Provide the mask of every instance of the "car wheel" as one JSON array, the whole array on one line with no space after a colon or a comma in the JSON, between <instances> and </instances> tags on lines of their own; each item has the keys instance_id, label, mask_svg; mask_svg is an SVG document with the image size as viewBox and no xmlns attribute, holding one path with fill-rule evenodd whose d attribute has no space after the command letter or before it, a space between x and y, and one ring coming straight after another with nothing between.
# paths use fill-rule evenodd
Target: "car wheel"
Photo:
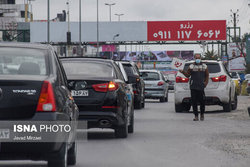
<instances>
[{"instance_id":1,"label":"car wheel","mask_svg":"<svg viewBox=\"0 0 250 167\"><path fill-rule=\"evenodd\" d=\"M134 111L133 109L131 114L133 115L131 115L130 124L128 127L128 133L133 133L134 131Z\"/></svg>"},{"instance_id":2,"label":"car wheel","mask_svg":"<svg viewBox=\"0 0 250 167\"><path fill-rule=\"evenodd\" d=\"M231 98L230 96L229 103L225 103L223 106L224 113L225 112L231 112L232 109Z\"/></svg>"},{"instance_id":3,"label":"car wheel","mask_svg":"<svg viewBox=\"0 0 250 167\"><path fill-rule=\"evenodd\" d=\"M175 109L176 113L178 113L183 111L183 107L182 104L175 104Z\"/></svg>"},{"instance_id":4,"label":"car wheel","mask_svg":"<svg viewBox=\"0 0 250 167\"><path fill-rule=\"evenodd\" d=\"M236 110L237 108L238 101L237 94L235 94L233 103L232 104L232 110Z\"/></svg>"},{"instance_id":5,"label":"car wheel","mask_svg":"<svg viewBox=\"0 0 250 167\"><path fill-rule=\"evenodd\" d=\"M67 167L68 161L67 163L68 157L68 144L66 143L64 143L62 147L58 153L53 156L54 157L48 160L48 167Z\"/></svg>"},{"instance_id":6,"label":"car wheel","mask_svg":"<svg viewBox=\"0 0 250 167\"><path fill-rule=\"evenodd\" d=\"M72 145L72 146L68 151L68 163L66 164L71 165L75 165L76 163L77 148L77 145L75 141Z\"/></svg>"},{"instance_id":7,"label":"car wheel","mask_svg":"<svg viewBox=\"0 0 250 167\"><path fill-rule=\"evenodd\" d=\"M186 111L189 112L191 108L191 104L183 104L183 108L185 112Z\"/></svg>"},{"instance_id":8,"label":"car wheel","mask_svg":"<svg viewBox=\"0 0 250 167\"><path fill-rule=\"evenodd\" d=\"M142 107L142 105L141 100L137 100L139 101L135 101L135 109L141 109Z\"/></svg>"},{"instance_id":9,"label":"car wheel","mask_svg":"<svg viewBox=\"0 0 250 167\"><path fill-rule=\"evenodd\" d=\"M161 97L160 100L160 102L165 102L165 97Z\"/></svg>"},{"instance_id":10,"label":"car wheel","mask_svg":"<svg viewBox=\"0 0 250 167\"><path fill-rule=\"evenodd\" d=\"M121 126L115 129L115 137L118 138L126 138L128 135L128 126L126 125L122 126Z\"/></svg>"},{"instance_id":11,"label":"car wheel","mask_svg":"<svg viewBox=\"0 0 250 167\"><path fill-rule=\"evenodd\" d=\"M145 96L143 99L142 108L145 108Z\"/></svg>"},{"instance_id":12,"label":"car wheel","mask_svg":"<svg viewBox=\"0 0 250 167\"><path fill-rule=\"evenodd\" d=\"M165 102L168 102L168 92L165 98Z\"/></svg>"}]
</instances>

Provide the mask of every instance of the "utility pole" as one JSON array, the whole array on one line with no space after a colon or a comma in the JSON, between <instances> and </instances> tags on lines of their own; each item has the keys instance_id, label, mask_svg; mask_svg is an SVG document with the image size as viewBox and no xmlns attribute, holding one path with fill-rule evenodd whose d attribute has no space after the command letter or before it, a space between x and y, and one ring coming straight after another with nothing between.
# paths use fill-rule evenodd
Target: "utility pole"
<instances>
[{"instance_id":1,"label":"utility pole","mask_svg":"<svg viewBox=\"0 0 250 167\"><path fill-rule=\"evenodd\" d=\"M237 36L236 34L237 32L236 33L237 24L238 20L236 19L240 16L237 14L239 11L239 10L238 8L236 12L233 12L232 8L231 11L233 15L230 16L233 18L232 23L233 21L234 33L234 39L235 43L237 39L236 40Z\"/></svg>"}]
</instances>

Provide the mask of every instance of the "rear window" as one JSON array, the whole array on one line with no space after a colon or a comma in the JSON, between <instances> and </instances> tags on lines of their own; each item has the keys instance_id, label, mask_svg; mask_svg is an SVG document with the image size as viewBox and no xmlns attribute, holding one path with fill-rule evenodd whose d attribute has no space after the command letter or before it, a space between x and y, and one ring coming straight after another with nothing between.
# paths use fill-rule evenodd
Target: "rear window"
<instances>
[{"instance_id":1,"label":"rear window","mask_svg":"<svg viewBox=\"0 0 250 167\"><path fill-rule=\"evenodd\" d=\"M46 51L42 50L34 49L5 47L6 48L0 48L0 75L47 75L46 60Z\"/></svg>"},{"instance_id":2,"label":"rear window","mask_svg":"<svg viewBox=\"0 0 250 167\"><path fill-rule=\"evenodd\" d=\"M221 69L219 63L206 63L206 64L208 68L209 73L217 73L221 72ZM188 68L190 64L190 63L186 64L185 65L184 69L186 72Z\"/></svg>"},{"instance_id":3,"label":"rear window","mask_svg":"<svg viewBox=\"0 0 250 167\"><path fill-rule=\"evenodd\" d=\"M160 80L160 75L158 73L154 72L141 72L141 76L143 79L144 80Z\"/></svg>"},{"instance_id":4,"label":"rear window","mask_svg":"<svg viewBox=\"0 0 250 167\"><path fill-rule=\"evenodd\" d=\"M65 71L68 76L78 76L95 77L102 77L112 78L114 75L113 67L110 65L106 63L92 62L86 62L80 61L82 62L72 61L73 62L66 61L62 61Z\"/></svg>"},{"instance_id":5,"label":"rear window","mask_svg":"<svg viewBox=\"0 0 250 167\"><path fill-rule=\"evenodd\" d=\"M236 72L232 72L231 74L232 78L237 78L235 79L239 78L237 73Z\"/></svg>"}]
</instances>

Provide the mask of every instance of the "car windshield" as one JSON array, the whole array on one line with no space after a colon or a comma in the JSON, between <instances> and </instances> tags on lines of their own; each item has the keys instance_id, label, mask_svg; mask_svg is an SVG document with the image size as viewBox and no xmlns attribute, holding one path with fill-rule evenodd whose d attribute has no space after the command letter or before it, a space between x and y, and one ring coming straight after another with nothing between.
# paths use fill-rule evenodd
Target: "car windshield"
<instances>
[{"instance_id":1,"label":"car windshield","mask_svg":"<svg viewBox=\"0 0 250 167\"><path fill-rule=\"evenodd\" d=\"M160 77L158 73L156 72L141 72L141 76L143 79L144 80L160 80Z\"/></svg>"},{"instance_id":2,"label":"car windshield","mask_svg":"<svg viewBox=\"0 0 250 167\"><path fill-rule=\"evenodd\" d=\"M239 78L236 72L232 72L231 74L232 78L236 78L235 79Z\"/></svg>"},{"instance_id":3,"label":"car windshield","mask_svg":"<svg viewBox=\"0 0 250 167\"><path fill-rule=\"evenodd\" d=\"M66 73L68 76L78 76L93 77L112 78L114 75L113 69L111 65L106 63L93 62L83 61L63 61L63 65Z\"/></svg>"},{"instance_id":4,"label":"car windshield","mask_svg":"<svg viewBox=\"0 0 250 167\"><path fill-rule=\"evenodd\" d=\"M47 75L48 72L46 66L46 55L44 51L42 50L35 49L17 48L11 48L5 47L7 48L0 48L0 75Z\"/></svg>"},{"instance_id":5,"label":"car windshield","mask_svg":"<svg viewBox=\"0 0 250 167\"><path fill-rule=\"evenodd\" d=\"M221 69L219 64L217 63L206 63L206 64L208 68L209 73L217 73L221 72ZM186 65L185 63L184 70L185 71L187 71L189 66L191 63L187 63Z\"/></svg>"}]
</instances>

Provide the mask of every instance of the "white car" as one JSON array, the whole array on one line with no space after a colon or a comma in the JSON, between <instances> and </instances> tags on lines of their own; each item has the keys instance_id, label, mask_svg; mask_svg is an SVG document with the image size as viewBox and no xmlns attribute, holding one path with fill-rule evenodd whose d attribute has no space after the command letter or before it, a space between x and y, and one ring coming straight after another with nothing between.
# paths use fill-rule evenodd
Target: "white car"
<instances>
[{"instance_id":1,"label":"white car","mask_svg":"<svg viewBox=\"0 0 250 167\"><path fill-rule=\"evenodd\" d=\"M235 110L237 107L237 95L235 89L235 84L227 70L221 61L216 61L209 60L205 61L202 62L208 66L209 76L209 82L205 90L206 101L206 105L218 105L223 106L223 110L226 112L230 112L231 110ZM182 74L179 71L176 76L175 93L175 112L189 111L191 106L191 96L189 84L189 78L187 78ZM190 64L194 63L194 61L190 61L185 63L184 71L185 70L186 72Z\"/></svg>"},{"instance_id":2,"label":"white car","mask_svg":"<svg viewBox=\"0 0 250 167\"><path fill-rule=\"evenodd\" d=\"M249 82L250 78L250 74L246 74L245 76L245 80L248 80Z\"/></svg>"}]
</instances>

